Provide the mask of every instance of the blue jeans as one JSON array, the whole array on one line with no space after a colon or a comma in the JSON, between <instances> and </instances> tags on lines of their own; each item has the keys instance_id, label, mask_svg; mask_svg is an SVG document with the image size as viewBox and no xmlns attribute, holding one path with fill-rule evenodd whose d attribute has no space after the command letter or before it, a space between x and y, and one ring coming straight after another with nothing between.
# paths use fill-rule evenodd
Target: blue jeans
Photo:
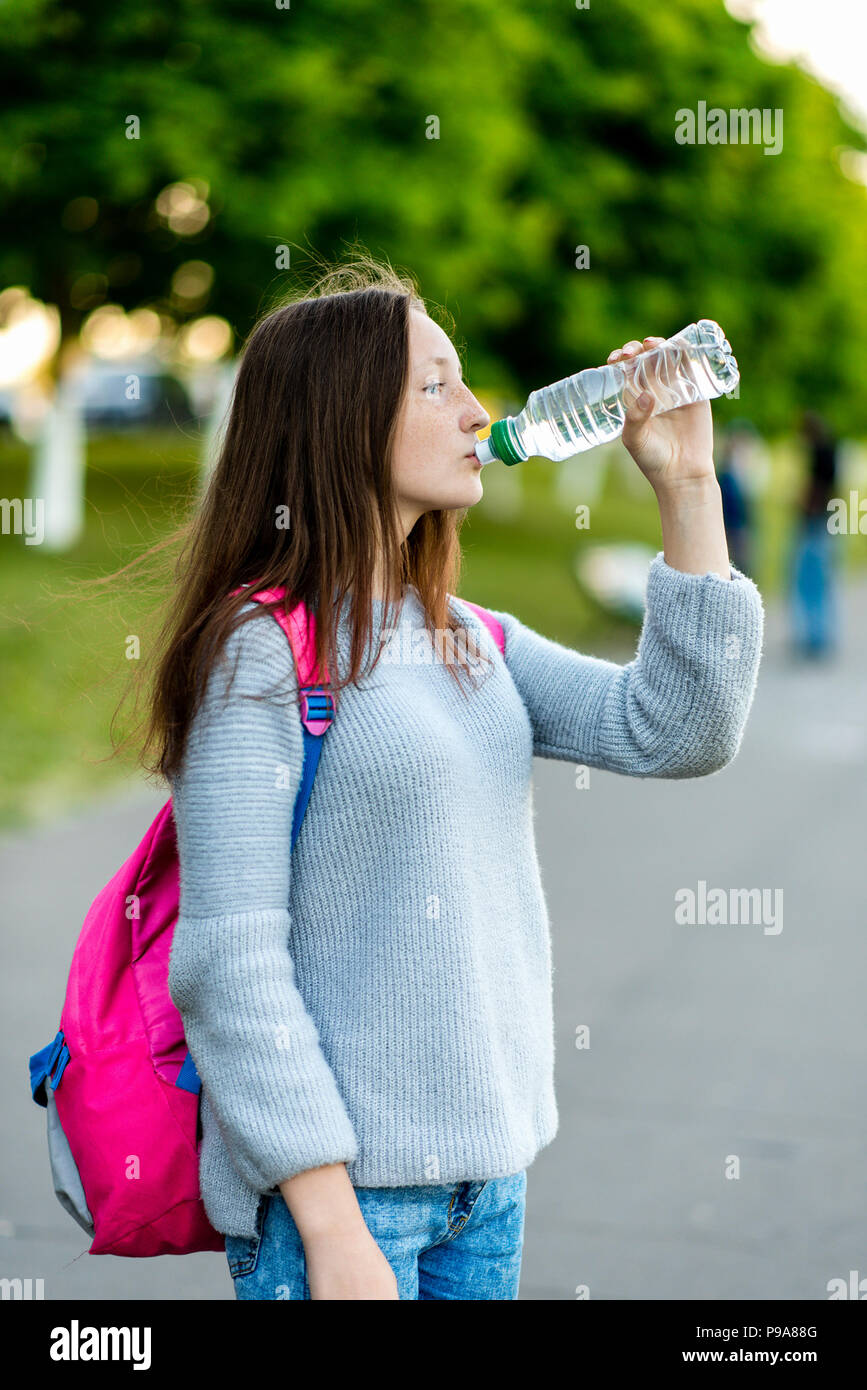
<instances>
[{"instance_id":1,"label":"blue jeans","mask_svg":"<svg viewBox=\"0 0 867 1390\"><path fill-rule=\"evenodd\" d=\"M443 1185L355 1188L355 1193L367 1227L395 1274L400 1299L507 1300L517 1299L522 1254L527 1170L523 1171L502 1178ZM282 1193L262 1195L256 1215L255 1237L225 1236L225 1250L237 1300L310 1299L304 1250L300 1236Z\"/></svg>"},{"instance_id":2,"label":"blue jeans","mask_svg":"<svg viewBox=\"0 0 867 1390\"><path fill-rule=\"evenodd\" d=\"M793 538L790 558L795 645L802 651L809 653L823 653L835 646L838 638L838 614L835 590L837 557L834 546L840 542L828 531L826 515L802 517Z\"/></svg>"}]
</instances>

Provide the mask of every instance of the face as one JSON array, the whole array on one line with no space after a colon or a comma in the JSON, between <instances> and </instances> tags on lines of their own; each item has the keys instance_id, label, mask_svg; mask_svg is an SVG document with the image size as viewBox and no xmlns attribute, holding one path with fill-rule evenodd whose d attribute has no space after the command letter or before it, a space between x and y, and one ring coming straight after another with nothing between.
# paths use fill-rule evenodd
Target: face
<instances>
[{"instance_id":1,"label":"face","mask_svg":"<svg viewBox=\"0 0 867 1390\"><path fill-rule=\"evenodd\" d=\"M421 310L410 311L408 387L398 420L393 465L394 478L405 535L426 510L459 509L475 505L483 495L480 464L470 455L476 443L476 431L490 425L491 418L462 379L460 361L448 335Z\"/></svg>"}]
</instances>

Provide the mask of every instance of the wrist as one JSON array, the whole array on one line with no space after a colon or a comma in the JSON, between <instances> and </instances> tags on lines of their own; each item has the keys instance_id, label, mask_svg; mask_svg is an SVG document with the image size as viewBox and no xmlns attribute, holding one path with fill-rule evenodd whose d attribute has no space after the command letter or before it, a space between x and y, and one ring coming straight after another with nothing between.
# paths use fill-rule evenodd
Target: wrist
<instances>
[{"instance_id":1,"label":"wrist","mask_svg":"<svg viewBox=\"0 0 867 1390\"><path fill-rule=\"evenodd\" d=\"M278 1184L305 1248L351 1239L354 1232L367 1231L354 1189L349 1179L345 1163L336 1163L305 1171Z\"/></svg>"},{"instance_id":2,"label":"wrist","mask_svg":"<svg viewBox=\"0 0 867 1390\"><path fill-rule=\"evenodd\" d=\"M356 1213L349 1213L342 1219L335 1219L320 1225L306 1226L299 1232L305 1252L308 1257L317 1256L325 1256L332 1252L340 1251L344 1253L361 1247L372 1238L359 1207Z\"/></svg>"},{"instance_id":3,"label":"wrist","mask_svg":"<svg viewBox=\"0 0 867 1390\"><path fill-rule=\"evenodd\" d=\"M721 501L721 489L715 472L712 467L710 471L706 474L660 482L654 489L660 507L692 509Z\"/></svg>"},{"instance_id":4,"label":"wrist","mask_svg":"<svg viewBox=\"0 0 867 1390\"><path fill-rule=\"evenodd\" d=\"M691 574L715 573L724 581L732 578L723 514L722 491L715 476L708 479L700 478L684 479L676 486L657 492L665 561L672 568Z\"/></svg>"}]
</instances>

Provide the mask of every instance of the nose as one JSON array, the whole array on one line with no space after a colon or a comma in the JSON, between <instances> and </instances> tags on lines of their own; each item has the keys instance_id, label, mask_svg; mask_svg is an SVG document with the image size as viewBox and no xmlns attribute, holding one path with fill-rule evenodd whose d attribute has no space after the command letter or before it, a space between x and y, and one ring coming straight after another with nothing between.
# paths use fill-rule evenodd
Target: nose
<instances>
[{"instance_id":1,"label":"nose","mask_svg":"<svg viewBox=\"0 0 867 1390\"><path fill-rule=\"evenodd\" d=\"M474 411L472 427L474 431L488 427L491 423L492 417L484 408L476 397L470 392L471 401Z\"/></svg>"}]
</instances>

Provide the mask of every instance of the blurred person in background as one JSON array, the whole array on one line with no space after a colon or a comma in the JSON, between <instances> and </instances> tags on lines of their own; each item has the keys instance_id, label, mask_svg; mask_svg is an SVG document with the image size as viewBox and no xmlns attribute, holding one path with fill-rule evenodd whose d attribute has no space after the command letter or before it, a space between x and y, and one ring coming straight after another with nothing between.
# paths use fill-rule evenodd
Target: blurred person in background
<instances>
[{"instance_id":1,"label":"blurred person in background","mask_svg":"<svg viewBox=\"0 0 867 1390\"><path fill-rule=\"evenodd\" d=\"M717 475L722 495L724 525L731 558L736 567L746 573L754 573L754 513L750 483L757 432L751 421L744 419L734 421L724 430L717 469Z\"/></svg>"},{"instance_id":2,"label":"blurred person in background","mask_svg":"<svg viewBox=\"0 0 867 1390\"><path fill-rule=\"evenodd\" d=\"M837 646L837 608L833 537L828 527L828 503L836 490L838 444L830 428L821 415L812 410L806 410L802 419L801 434L806 446L808 465L797 513L791 553L790 570L792 613L792 648L794 655L814 659L830 655Z\"/></svg>"}]
</instances>

